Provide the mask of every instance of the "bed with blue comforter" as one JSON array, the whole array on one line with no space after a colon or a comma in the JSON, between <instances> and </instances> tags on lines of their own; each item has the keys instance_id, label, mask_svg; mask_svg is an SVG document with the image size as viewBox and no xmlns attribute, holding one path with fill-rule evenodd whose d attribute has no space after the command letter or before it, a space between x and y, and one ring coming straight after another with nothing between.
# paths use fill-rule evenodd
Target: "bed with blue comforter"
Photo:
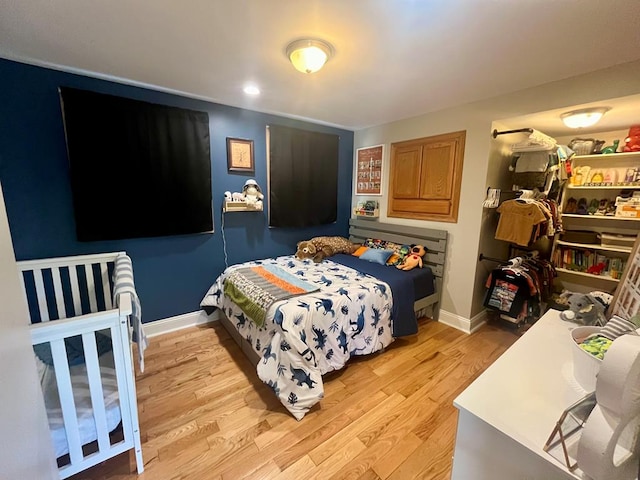
<instances>
[{"instance_id":1,"label":"bed with blue comforter","mask_svg":"<svg viewBox=\"0 0 640 480\"><path fill-rule=\"evenodd\" d=\"M270 387L290 413L299 421L324 395L322 375L343 368L351 356L369 354L382 350L393 342L395 337L417 333L417 323L414 307L414 300L433 294L434 278L429 267L405 272L390 266L376 264L350 255L338 254L317 264L308 259L301 260L292 255L244 263L227 268L210 288L200 304L204 308L217 307L258 355L257 373L260 379Z\"/></svg>"}]
</instances>

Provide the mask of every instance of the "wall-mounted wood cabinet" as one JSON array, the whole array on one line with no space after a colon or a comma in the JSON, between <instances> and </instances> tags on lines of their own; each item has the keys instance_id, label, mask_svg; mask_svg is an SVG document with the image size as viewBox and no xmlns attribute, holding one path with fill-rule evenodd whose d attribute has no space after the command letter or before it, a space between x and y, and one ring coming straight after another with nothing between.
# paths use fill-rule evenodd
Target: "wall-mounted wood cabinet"
<instances>
[{"instance_id":1,"label":"wall-mounted wood cabinet","mask_svg":"<svg viewBox=\"0 0 640 480\"><path fill-rule=\"evenodd\" d=\"M460 131L446 134L401 142L391 144L390 182L388 216L449 222L457 222L466 131Z\"/></svg>"}]
</instances>

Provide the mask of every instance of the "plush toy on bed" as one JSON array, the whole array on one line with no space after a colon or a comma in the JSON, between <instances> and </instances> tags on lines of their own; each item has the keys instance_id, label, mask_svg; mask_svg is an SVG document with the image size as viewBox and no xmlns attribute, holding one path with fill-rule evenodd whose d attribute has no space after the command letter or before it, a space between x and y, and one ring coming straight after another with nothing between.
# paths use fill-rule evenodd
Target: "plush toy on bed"
<instances>
[{"instance_id":1,"label":"plush toy on bed","mask_svg":"<svg viewBox=\"0 0 640 480\"><path fill-rule=\"evenodd\" d=\"M423 258L426 253L425 247L421 245L413 245L410 251L404 258L403 262L397 266L398 269L405 270L410 270L416 267L423 268Z\"/></svg>"},{"instance_id":2,"label":"plush toy on bed","mask_svg":"<svg viewBox=\"0 0 640 480\"><path fill-rule=\"evenodd\" d=\"M570 292L566 291L559 296L565 298L569 309L565 310L560 313L560 318L564 320L588 326L602 326L605 322L606 299L602 299L595 295L598 292L594 292L587 294Z\"/></svg>"},{"instance_id":3,"label":"plush toy on bed","mask_svg":"<svg viewBox=\"0 0 640 480\"><path fill-rule=\"evenodd\" d=\"M321 237L315 237L307 241L302 241L297 244L297 250L295 256L300 259L312 258L314 262L319 263L324 259L338 253L352 254L361 245L350 242L347 238L336 236L325 236Z\"/></svg>"}]
</instances>

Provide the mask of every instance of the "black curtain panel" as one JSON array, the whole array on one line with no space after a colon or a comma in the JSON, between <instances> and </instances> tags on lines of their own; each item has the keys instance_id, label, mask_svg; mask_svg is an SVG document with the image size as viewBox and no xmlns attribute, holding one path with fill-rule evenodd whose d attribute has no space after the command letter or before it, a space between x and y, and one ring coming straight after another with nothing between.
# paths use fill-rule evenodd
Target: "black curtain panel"
<instances>
[{"instance_id":1,"label":"black curtain panel","mask_svg":"<svg viewBox=\"0 0 640 480\"><path fill-rule=\"evenodd\" d=\"M89 241L188 234L213 230L209 122L207 113L160 105L70 88L60 88L62 102L77 236L79 241Z\"/></svg>"},{"instance_id":2,"label":"black curtain panel","mask_svg":"<svg viewBox=\"0 0 640 480\"><path fill-rule=\"evenodd\" d=\"M269 125L269 225L273 227L306 227L334 223L337 218L337 200L339 139L337 135L314 132L276 125Z\"/></svg>"}]
</instances>

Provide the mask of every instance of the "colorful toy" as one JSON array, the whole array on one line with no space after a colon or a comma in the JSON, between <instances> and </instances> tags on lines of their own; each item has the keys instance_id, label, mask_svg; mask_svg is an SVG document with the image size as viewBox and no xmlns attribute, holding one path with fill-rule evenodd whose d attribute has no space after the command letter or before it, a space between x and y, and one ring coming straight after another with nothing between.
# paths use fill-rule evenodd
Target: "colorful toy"
<instances>
[{"instance_id":1,"label":"colorful toy","mask_svg":"<svg viewBox=\"0 0 640 480\"><path fill-rule=\"evenodd\" d=\"M628 136L625 139L625 145L623 148L623 152L635 152L640 151L640 125L634 125L630 127Z\"/></svg>"},{"instance_id":2,"label":"colorful toy","mask_svg":"<svg viewBox=\"0 0 640 480\"><path fill-rule=\"evenodd\" d=\"M405 271L410 270L416 267L423 268L423 258L426 253L425 247L421 245L413 245L408 255L405 256L403 262L397 266L397 268Z\"/></svg>"}]
</instances>

